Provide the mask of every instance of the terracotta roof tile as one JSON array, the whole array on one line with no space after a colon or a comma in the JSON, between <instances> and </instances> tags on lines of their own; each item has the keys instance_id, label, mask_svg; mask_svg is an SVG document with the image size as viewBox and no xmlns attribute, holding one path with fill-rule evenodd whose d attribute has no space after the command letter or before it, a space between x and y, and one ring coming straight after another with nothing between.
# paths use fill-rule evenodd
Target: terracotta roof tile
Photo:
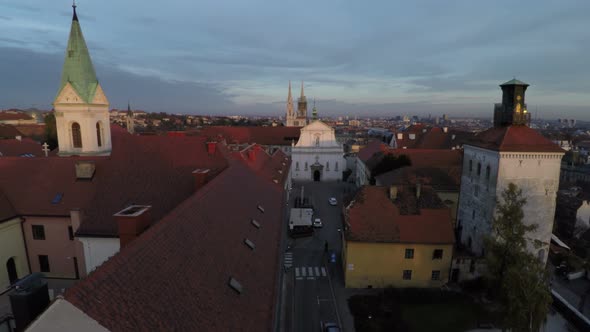
<instances>
[{"instance_id":1,"label":"terracotta roof tile","mask_svg":"<svg viewBox=\"0 0 590 332\"><path fill-rule=\"evenodd\" d=\"M283 195L278 194L275 186L261 178L253 168L236 159L228 168L172 211L163 219L88 276L66 292L65 298L111 331L154 331L161 330L194 331L267 331L272 330L277 286L278 249L283 211ZM227 285L231 276L244 287L240 295ZM257 245L253 251L244 244L245 237ZM259 229L250 225L253 217L263 226ZM264 207L264 214L257 209L258 204Z\"/></svg>"},{"instance_id":2,"label":"terracotta roof tile","mask_svg":"<svg viewBox=\"0 0 590 332\"><path fill-rule=\"evenodd\" d=\"M263 127L245 126L241 127L231 126L213 126L204 128L197 134L214 139L220 137L224 138L228 144L251 144L255 143L263 145L291 145L294 140L295 144L299 138L301 129L300 127Z\"/></svg>"},{"instance_id":3,"label":"terracotta roof tile","mask_svg":"<svg viewBox=\"0 0 590 332\"><path fill-rule=\"evenodd\" d=\"M398 185L414 185L418 183L431 186L436 190L443 190L458 191L460 188L460 180L462 167L458 166L449 168L444 168L438 167L436 164L431 167L413 167L415 166L404 167L379 175L376 178L378 184L383 186Z\"/></svg>"},{"instance_id":4,"label":"terracotta roof tile","mask_svg":"<svg viewBox=\"0 0 590 332\"><path fill-rule=\"evenodd\" d=\"M407 187L399 187L398 196L394 203L389 197L389 188L377 186L364 186L347 208L347 221L349 226L346 233L346 240L368 242L432 243L454 243L454 238L450 212L431 189L426 186L422 186L420 199L416 199L416 193Z\"/></svg>"},{"instance_id":5,"label":"terracotta roof tile","mask_svg":"<svg viewBox=\"0 0 590 332\"><path fill-rule=\"evenodd\" d=\"M537 131L526 126L512 125L514 126L494 127L475 135L472 141L466 144L496 151L515 152L565 152L565 151L543 136Z\"/></svg>"},{"instance_id":6,"label":"terracotta roof tile","mask_svg":"<svg viewBox=\"0 0 590 332\"><path fill-rule=\"evenodd\" d=\"M17 136L21 136L23 135L15 126L7 124L0 124L0 139L13 139Z\"/></svg>"},{"instance_id":7,"label":"terracotta roof tile","mask_svg":"<svg viewBox=\"0 0 590 332\"><path fill-rule=\"evenodd\" d=\"M15 139L6 139L0 140L0 158L5 157L18 157L22 156L33 157L31 156L39 157L44 156L43 147L37 142L31 139L27 138L21 138L21 140Z\"/></svg>"},{"instance_id":8,"label":"terracotta roof tile","mask_svg":"<svg viewBox=\"0 0 590 332\"><path fill-rule=\"evenodd\" d=\"M365 163L375 155L376 153L388 151L389 150L389 146L382 142L378 140L374 140L370 142L363 148L358 152L357 157Z\"/></svg>"},{"instance_id":9,"label":"terracotta roof tile","mask_svg":"<svg viewBox=\"0 0 590 332\"><path fill-rule=\"evenodd\" d=\"M25 120L32 120L33 118L29 115L25 113L17 112L0 112L0 121L4 121Z\"/></svg>"}]
</instances>

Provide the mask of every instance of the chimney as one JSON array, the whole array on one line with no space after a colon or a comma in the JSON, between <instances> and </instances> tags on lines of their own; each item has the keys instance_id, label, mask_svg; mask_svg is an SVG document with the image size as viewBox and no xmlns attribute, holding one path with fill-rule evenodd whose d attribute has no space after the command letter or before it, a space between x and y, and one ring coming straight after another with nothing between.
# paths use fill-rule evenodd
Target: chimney
<instances>
[{"instance_id":1,"label":"chimney","mask_svg":"<svg viewBox=\"0 0 590 332\"><path fill-rule=\"evenodd\" d=\"M139 205L132 205L113 215L117 221L120 241L120 247L122 248L131 242L150 226L151 218L150 219L151 206Z\"/></svg>"},{"instance_id":2,"label":"chimney","mask_svg":"<svg viewBox=\"0 0 590 332\"><path fill-rule=\"evenodd\" d=\"M443 132L446 133L448 132L448 127L443 127Z\"/></svg>"},{"instance_id":3,"label":"chimney","mask_svg":"<svg viewBox=\"0 0 590 332\"><path fill-rule=\"evenodd\" d=\"M391 185L389 189L389 199L393 201L397 199L398 189L398 187L394 185Z\"/></svg>"},{"instance_id":4,"label":"chimney","mask_svg":"<svg viewBox=\"0 0 590 332\"><path fill-rule=\"evenodd\" d=\"M195 180L195 191L196 191L203 187L208 181L208 177L210 170L208 169L197 169L192 172Z\"/></svg>"},{"instance_id":5,"label":"chimney","mask_svg":"<svg viewBox=\"0 0 590 332\"><path fill-rule=\"evenodd\" d=\"M255 149L252 148L247 151L248 153L248 160L252 162L254 162L256 159L256 153Z\"/></svg>"},{"instance_id":6,"label":"chimney","mask_svg":"<svg viewBox=\"0 0 590 332\"><path fill-rule=\"evenodd\" d=\"M94 161L78 161L75 163L76 179L79 180L92 180L93 177L96 169L96 166Z\"/></svg>"},{"instance_id":7,"label":"chimney","mask_svg":"<svg viewBox=\"0 0 590 332\"><path fill-rule=\"evenodd\" d=\"M18 135L14 137L16 138L15 139L19 141L22 141L22 136Z\"/></svg>"},{"instance_id":8,"label":"chimney","mask_svg":"<svg viewBox=\"0 0 590 332\"><path fill-rule=\"evenodd\" d=\"M403 139L403 133L398 133L397 135L397 139Z\"/></svg>"},{"instance_id":9,"label":"chimney","mask_svg":"<svg viewBox=\"0 0 590 332\"><path fill-rule=\"evenodd\" d=\"M421 185L418 181L418 183L416 183L416 198L418 198L419 200L421 193Z\"/></svg>"},{"instance_id":10,"label":"chimney","mask_svg":"<svg viewBox=\"0 0 590 332\"><path fill-rule=\"evenodd\" d=\"M206 143L207 145L207 151L209 155L211 155L215 154L216 150L216 147L217 143L218 142L210 141Z\"/></svg>"}]
</instances>

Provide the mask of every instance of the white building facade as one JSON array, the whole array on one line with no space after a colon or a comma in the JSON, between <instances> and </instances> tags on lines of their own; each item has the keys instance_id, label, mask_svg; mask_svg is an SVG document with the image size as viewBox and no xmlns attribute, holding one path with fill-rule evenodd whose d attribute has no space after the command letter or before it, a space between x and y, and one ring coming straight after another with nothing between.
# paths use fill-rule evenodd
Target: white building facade
<instances>
[{"instance_id":1,"label":"white building facade","mask_svg":"<svg viewBox=\"0 0 590 332\"><path fill-rule=\"evenodd\" d=\"M301 134L297 144L293 146L292 151L291 175L293 180L298 181L340 181L342 178L342 173L346 168L346 164L344 158L343 146L336 141L334 129L322 122L318 120L301 129Z\"/></svg>"}]
</instances>

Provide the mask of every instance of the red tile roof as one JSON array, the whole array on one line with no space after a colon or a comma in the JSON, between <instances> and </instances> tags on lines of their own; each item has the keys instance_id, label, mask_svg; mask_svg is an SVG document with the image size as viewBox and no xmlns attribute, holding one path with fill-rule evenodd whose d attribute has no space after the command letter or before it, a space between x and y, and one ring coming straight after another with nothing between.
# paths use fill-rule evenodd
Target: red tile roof
<instances>
[{"instance_id":1,"label":"red tile roof","mask_svg":"<svg viewBox=\"0 0 590 332\"><path fill-rule=\"evenodd\" d=\"M27 138L21 138L21 140L15 139L8 139L0 140L0 157L17 157L22 156L31 157L31 155L37 157L45 156L44 152L42 151L43 147L37 142L31 139Z\"/></svg>"},{"instance_id":2,"label":"red tile roof","mask_svg":"<svg viewBox=\"0 0 590 332\"><path fill-rule=\"evenodd\" d=\"M29 124L25 125L15 125L15 128L21 132L24 136L29 137L34 137L41 138L45 136L45 124Z\"/></svg>"},{"instance_id":3,"label":"red tile roof","mask_svg":"<svg viewBox=\"0 0 590 332\"><path fill-rule=\"evenodd\" d=\"M414 167L431 167L435 166L441 168L457 167L462 167L462 156L463 154L461 150L451 150L429 149L395 149L390 152L396 155L401 155L403 154L409 157Z\"/></svg>"},{"instance_id":4,"label":"red tile roof","mask_svg":"<svg viewBox=\"0 0 590 332\"><path fill-rule=\"evenodd\" d=\"M431 186L435 189L441 191L460 191L460 180L462 167L441 168L434 165L431 167L413 167L415 166L404 167L376 176L377 183L382 186L399 185L414 185L419 183Z\"/></svg>"},{"instance_id":5,"label":"red tile roof","mask_svg":"<svg viewBox=\"0 0 590 332\"><path fill-rule=\"evenodd\" d=\"M21 136L23 135L15 126L6 124L0 124L0 139L12 139L16 137L17 136Z\"/></svg>"},{"instance_id":6,"label":"red tile roof","mask_svg":"<svg viewBox=\"0 0 590 332\"><path fill-rule=\"evenodd\" d=\"M491 150L507 152L549 152L547 153L565 152L554 143L543 136L537 131L526 126L512 125L513 126L494 127L477 134L472 141L466 144Z\"/></svg>"},{"instance_id":7,"label":"red tile roof","mask_svg":"<svg viewBox=\"0 0 590 332\"><path fill-rule=\"evenodd\" d=\"M151 228L88 276L66 292L64 298L111 331L153 331L164 330L187 331L267 331L272 330L277 286L278 249L283 213L284 199L274 184L261 178L255 169L238 160L234 160L229 167ZM231 276L241 284L243 291L239 294L227 285ZM254 251L244 244L246 237L256 245ZM261 225L260 230L250 223L255 218ZM258 204L264 208L264 213L258 209Z\"/></svg>"},{"instance_id":8,"label":"red tile roof","mask_svg":"<svg viewBox=\"0 0 590 332\"><path fill-rule=\"evenodd\" d=\"M373 242L390 242L436 244L450 244L454 243L454 237L450 211L429 187L422 186L420 199L416 199L415 191L406 187L400 187L395 203L390 200L387 187L371 186L364 186L351 203L347 209L347 216L348 228L346 232L346 238L350 241Z\"/></svg>"},{"instance_id":9,"label":"red tile roof","mask_svg":"<svg viewBox=\"0 0 590 332\"><path fill-rule=\"evenodd\" d=\"M113 151L110 157L42 157L38 158L6 157L0 158L0 186L12 203L19 215L35 215L68 216L72 209L79 208L83 211L82 222L77 235L98 236L117 236L117 225L112 215L131 204L153 205L152 214L154 220L159 220L176 206L194 193L194 180L192 171L198 168L209 168L214 176L227 166L227 161L220 151L213 155L209 155L206 150L206 138L196 137L137 136L117 130L117 126L113 126L112 135ZM91 160L95 162L96 172L92 181L76 181L75 163L80 160ZM57 205L50 203L57 193L63 193L63 197Z\"/></svg>"},{"instance_id":10,"label":"red tile roof","mask_svg":"<svg viewBox=\"0 0 590 332\"><path fill-rule=\"evenodd\" d=\"M0 121L4 121L25 120L32 120L33 118L29 115L25 113L17 112L0 112Z\"/></svg>"},{"instance_id":11,"label":"red tile roof","mask_svg":"<svg viewBox=\"0 0 590 332\"><path fill-rule=\"evenodd\" d=\"M377 140L372 140L374 141L369 142L364 148L360 149L357 155L358 158L365 163L375 155L376 153L389 151L390 149L388 145L387 145L381 141Z\"/></svg>"},{"instance_id":12,"label":"red tile roof","mask_svg":"<svg viewBox=\"0 0 590 332\"><path fill-rule=\"evenodd\" d=\"M17 216L17 214L7 196L4 194L2 190L0 190L0 223L4 221L8 220L16 216Z\"/></svg>"},{"instance_id":13,"label":"red tile roof","mask_svg":"<svg viewBox=\"0 0 590 332\"><path fill-rule=\"evenodd\" d=\"M251 144L255 143L263 145L291 145L294 140L295 144L299 138L301 129L300 127L261 127L245 126L241 127L231 126L213 126L204 128L197 134L214 139L221 137L225 139L228 144Z\"/></svg>"}]
</instances>

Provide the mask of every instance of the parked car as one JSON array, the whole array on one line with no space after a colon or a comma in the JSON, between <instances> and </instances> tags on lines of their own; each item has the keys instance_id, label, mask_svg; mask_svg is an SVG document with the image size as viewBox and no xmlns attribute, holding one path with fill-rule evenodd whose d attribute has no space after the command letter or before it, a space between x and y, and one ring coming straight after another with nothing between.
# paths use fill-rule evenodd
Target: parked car
<instances>
[{"instance_id":1,"label":"parked car","mask_svg":"<svg viewBox=\"0 0 590 332\"><path fill-rule=\"evenodd\" d=\"M331 322L320 322L321 330L323 332L341 332L341 330L339 326L335 323Z\"/></svg>"},{"instance_id":2,"label":"parked car","mask_svg":"<svg viewBox=\"0 0 590 332\"><path fill-rule=\"evenodd\" d=\"M313 227L315 228L319 228L323 227L323 224L320 218L315 218L313 222Z\"/></svg>"},{"instance_id":3,"label":"parked car","mask_svg":"<svg viewBox=\"0 0 590 332\"><path fill-rule=\"evenodd\" d=\"M336 198L332 197L330 198L329 199L329 204L333 206L336 206L337 205L337 201Z\"/></svg>"}]
</instances>

